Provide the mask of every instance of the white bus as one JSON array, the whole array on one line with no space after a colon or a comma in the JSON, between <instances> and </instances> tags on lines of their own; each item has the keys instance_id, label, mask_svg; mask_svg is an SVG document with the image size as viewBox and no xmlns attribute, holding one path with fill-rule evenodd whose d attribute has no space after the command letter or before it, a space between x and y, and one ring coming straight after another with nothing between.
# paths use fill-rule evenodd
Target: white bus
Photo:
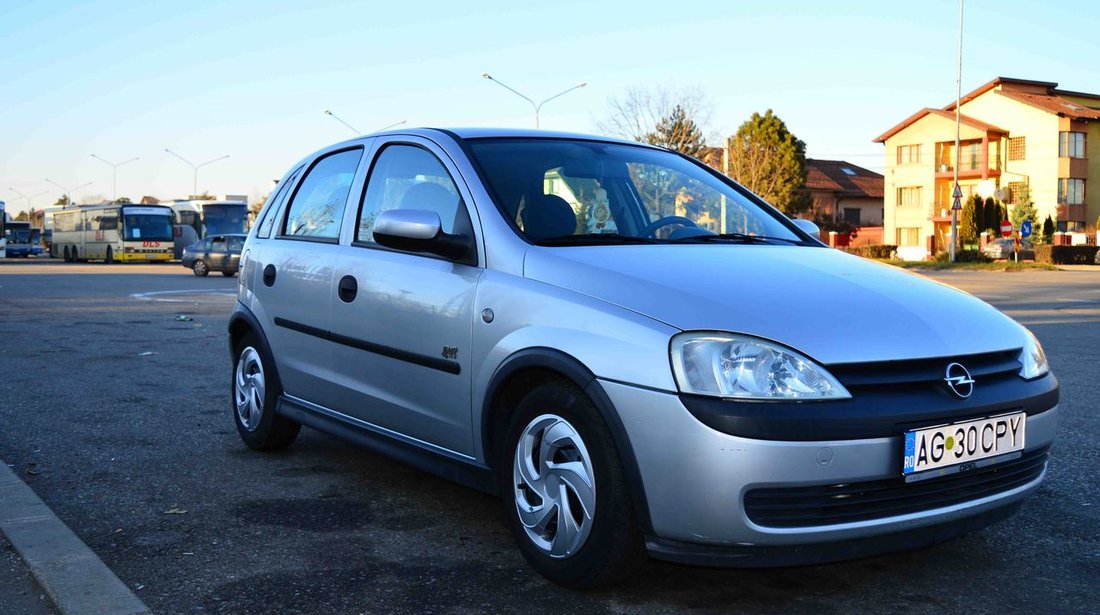
<instances>
[{"instance_id":1,"label":"white bus","mask_svg":"<svg viewBox=\"0 0 1100 615\"><path fill-rule=\"evenodd\" d=\"M239 201L178 201L168 204L175 214L174 237L175 258L180 259L184 248L209 235L245 234L249 231L248 205L246 200Z\"/></svg>"},{"instance_id":2,"label":"white bus","mask_svg":"<svg viewBox=\"0 0 1100 615\"><path fill-rule=\"evenodd\" d=\"M5 210L5 202L0 200L0 258L6 258L6 228L7 216Z\"/></svg>"},{"instance_id":3,"label":"white bus","mask_svg":"<svg viewBox=\"0 0 1100 615\"><path fill-rule=\"evenodd\" d=\"M61 254L66 261L102 260L108 263L119 261L168 261L173 255L172 211L168 207L153 205L103 204L81 206L54 213L52 240L55 252Z\"/></svg>"}]
</instances>

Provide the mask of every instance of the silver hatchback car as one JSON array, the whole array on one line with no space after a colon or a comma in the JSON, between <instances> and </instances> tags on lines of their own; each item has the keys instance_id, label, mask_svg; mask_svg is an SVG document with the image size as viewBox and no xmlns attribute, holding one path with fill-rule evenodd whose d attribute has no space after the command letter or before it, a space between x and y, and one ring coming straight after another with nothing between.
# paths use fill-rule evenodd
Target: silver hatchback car
<instances>
[{"instance_id":1,"label":"silver hatchback car","mask_svg":"<svg viewBox=\"0 0 1100 615\"><path fill-rule=\"evenodd\" d=\"M585 588L622 579L650 556L678 562L725 566L771 566L824 562L933 544L1011 515L1043 480L1057 421L1058 384L1036 339L1018 324L973 296L906 272L823 247L805 221L792 221L747 190L697 161L660 148L590 136L527 131L414 129L372 135L338 144L306 157L284 176L249 235L242 255L238 301L229 325L234 418L245 444L260 451L289 446L303 424L349 439L437 474L499 495L519 549L536 570L562 585Z\"/></svg>"}]
</instances>

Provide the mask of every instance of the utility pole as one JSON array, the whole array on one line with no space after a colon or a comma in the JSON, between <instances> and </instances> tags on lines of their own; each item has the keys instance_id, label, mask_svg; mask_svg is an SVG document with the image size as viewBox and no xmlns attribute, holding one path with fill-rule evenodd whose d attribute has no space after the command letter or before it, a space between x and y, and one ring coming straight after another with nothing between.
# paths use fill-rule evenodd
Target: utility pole
<instances>
[{"instance_id":1,"label":"utility pole","mask_svg":"<svg viewBox=\"0 0 1100 615\"><path fill-rule=\"evenodd\" d=\"M963 37L963 18L964 0L959 0L959 37L957 75L956 122L956 136L954 152L955 158L953 166L954 170L954 185L952 193L953 198L957 199L959 187L959 166L961 159L961 81ZM957 254L958 211L955 207L956 200L952 205L950 261L955 263Z\"/></svg>"}]
</instances>

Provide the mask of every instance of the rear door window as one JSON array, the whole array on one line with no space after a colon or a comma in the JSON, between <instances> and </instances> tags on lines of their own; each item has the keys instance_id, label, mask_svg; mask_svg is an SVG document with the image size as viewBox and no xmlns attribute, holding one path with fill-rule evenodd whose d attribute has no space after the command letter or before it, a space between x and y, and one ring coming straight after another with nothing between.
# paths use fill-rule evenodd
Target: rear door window
<instances>
[{"instance_id":1,"label":"rear door window","mask_svg":"<svg viewBox=\"0 0 1100 615\"><path fill-rule=\"evenodd\" d=\"M336 241L339 236L342 218L356 170L362 155L362 147L330 154L318 159L303 178L291 199L281 235L285 237Z\"/></svg>"}]
</instances>

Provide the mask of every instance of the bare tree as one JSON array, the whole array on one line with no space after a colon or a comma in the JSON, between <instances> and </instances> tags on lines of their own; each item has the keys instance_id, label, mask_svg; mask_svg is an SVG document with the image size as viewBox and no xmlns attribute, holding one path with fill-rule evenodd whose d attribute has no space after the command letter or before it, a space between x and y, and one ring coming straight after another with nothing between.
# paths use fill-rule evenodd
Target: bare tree
<instances>
[{"instance_id":1,"label":"bare tree","mask_svg":"<svg viewBox=\"0 0 1100 615\"><path fill-rule=\"evenodd\" d=\"M662 121L675 114L678 106L684 116L702 129L703 133L707 133L710 121L711 105L703 91L699 87L673 89L659 86L651 88L634 86L627 89L623 97L612 97L608 99L608 109L605 116L595 120L596 127L603 134L646 143L648 137L655 132Z\"/></svg>"}]
</instances>

